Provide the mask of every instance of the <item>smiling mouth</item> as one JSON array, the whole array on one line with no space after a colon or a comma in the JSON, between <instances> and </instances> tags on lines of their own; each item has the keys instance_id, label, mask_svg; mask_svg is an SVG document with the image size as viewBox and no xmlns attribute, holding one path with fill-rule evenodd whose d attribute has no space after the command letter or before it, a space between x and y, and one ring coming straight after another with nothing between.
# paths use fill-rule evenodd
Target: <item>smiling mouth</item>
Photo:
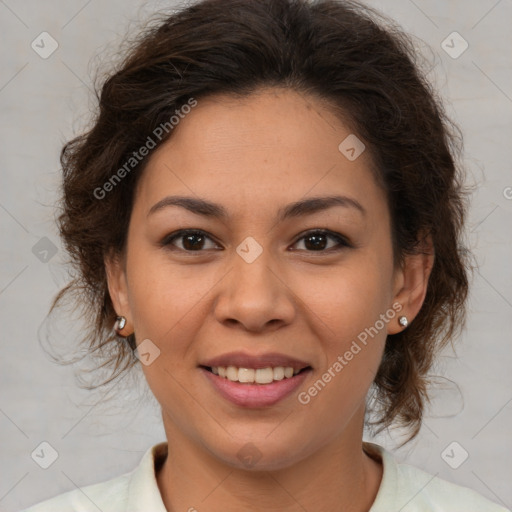
<instances>
[{"instance_id":1,"label":"smiling mouth","mask_svg":"<svg viewBox=\"0 0 512 512\"><path fill-rule=\"evenodd\" d=\"M299 374L312 369L310 365L299 369L295 369L289 366L280 366L261 368L247 368L231 366L215 366L211 367L205 366L200 367L217 376L233 382L244 384L259 384L264 385L292 378Z\"/></svg>"}]
</instances>

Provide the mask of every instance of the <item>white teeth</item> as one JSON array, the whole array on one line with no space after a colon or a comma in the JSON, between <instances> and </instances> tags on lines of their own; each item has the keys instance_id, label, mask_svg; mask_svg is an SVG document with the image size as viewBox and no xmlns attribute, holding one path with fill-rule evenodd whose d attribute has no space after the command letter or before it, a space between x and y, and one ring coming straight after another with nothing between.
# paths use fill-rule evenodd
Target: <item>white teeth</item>
<instances>
[{"instance_id":1,"label":"white teeth","mask_svg":"<svg viewBox=\"0 0 512 512\"><path fill-rule=\"evenodd\" d=\"M238 368L237 368L233 366L228 366L226 369L226 376L228 379L229 380L234 381L238 381Z\"/></svg>"},{"instance_id":2,"label":"white teeth","mask_svg":"<svg viewBox=\"0 0 512 512\"><path fill-rule=\"evenodd\" d=\"M250 383L255 381L255 373L256 373L254 369L243 368L239 368L238 371L238 378L239 382L246 383Z\"/></svg>"},{"instance_id":3,"label":"white teeth","mask_svg":"<svg viewBox=\"0 0 512 512\"><path fill-rule=\"evenodd\" d=\"M273 369L273 379L276 380L281 380L283 379L285 375L285 371L283 367L277 367Z\"/></svg>"},{"instance_id":4,"label":"white teeth","mask_svg":"<svg viewBox=\"0 0 512 512\"><path fill-rule=\"evenodd\" d=\"M273 380L273 369L269 367L270 368L257 369L255 372L255 382L259 384L264 384L271 383Z\"/></svg>"},{"instance_id":5,"label":"white teeth","mask_svg":"<svg viewBox=\"0 0 512 512\"><path fill-rule=\"evenodd\" d=\"M225 367L219 366L217 367L212 367L211 370L214 374L234 382L248 383L267 384L275 381L279 381L285 378L290 378L299 373L300 370L295 370L291 367L285 367L279 366L274 368L270 367L260 369L244 368L238 368L234 366Z\"/></svg>"}]
</instances>

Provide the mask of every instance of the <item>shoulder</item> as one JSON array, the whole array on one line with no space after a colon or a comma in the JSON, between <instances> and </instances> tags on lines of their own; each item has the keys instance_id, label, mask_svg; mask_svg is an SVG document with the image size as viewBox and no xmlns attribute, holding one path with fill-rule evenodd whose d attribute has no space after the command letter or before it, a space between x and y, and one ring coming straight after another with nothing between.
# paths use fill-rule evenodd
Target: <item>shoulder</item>
<instances>
[{"instance_id":1,"label":"shoulder","mask_svg":"<svg viewBox=\"0 0 512 512\"><path fill-rule=\"evenodd\" d=\"M375 453L382 459L384 471L380 488L370 512L388 512L395 509L405 512L422 512L428 510L434 512L510 512L510 510L489 500L473 490L450 482L410 465L396 462L391 453L382 447L371 443L364 443L365 451Z\"/></svg>"},{"instance_id":2,"label":"shoulder","mask_svg":"<svg viewBox=\"0 0 512 512\"><path fill-rule=\"evenodd\" d=\"M410 510L419 510L423 507L429 506L433 510L444 510L452 512L468 512L472 511L479 512L510 512L504 507L487 499L475 491L469 488L455 484L425 472L415 467L405 464L398 464L399 480L400 484L403 488L408 490L408 499L412 499L411 504L415 504ZM412 496L417 493L416 497Z\"/></svg>"},{"instance_id":3,"label":"shoulder","mask_svg":"<svg viewBox=\"0 0 512 512\"><path fill-rule=\"evenodd\" d=\"M87 512L100 510L104 512L117 512L129 510L130 512L151 510L157 512L166 512L161 498L155 474L155 463L160 464L161 460L167 455L167 443L163 442L153 446L146 451L137 467L131 471L106 481L78 488L64 493L34 505L21 512Z\"/></svg>"},{"instance_id":4,"label":"shoulder","mask_svg":"<svg viewBox=\"0 0 512 512\"><path fill-rule=\"evenodd\" d=\"M103 482L90 485L77 489L69 491L39 503L30 507L21 512L82 512L94 510L101 510L105 512L124 510L126 508L130 476L130 472L117 477Z\"/></svg>"}]
</instances>

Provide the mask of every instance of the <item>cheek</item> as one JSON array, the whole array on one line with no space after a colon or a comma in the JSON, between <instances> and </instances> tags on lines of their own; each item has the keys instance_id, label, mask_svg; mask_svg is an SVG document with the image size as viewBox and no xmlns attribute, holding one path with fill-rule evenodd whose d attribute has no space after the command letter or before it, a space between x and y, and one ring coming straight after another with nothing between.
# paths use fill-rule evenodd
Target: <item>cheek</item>
<instances>
[{"instance_id":1,"label":"cheek","mask_svg":"<svg viewBox=\"0 0 512 512\"><path fill-rule=\"evenodd\" d=\"M297 279L294 292L301 297L312 320L316 320L319 330L318 335L333 349L343 350L344 346L368 328L372 327L390 305L391 294L390 282L391 274L389 265L383 267L380 263L383 259L374 254L354 256L336 268L332 268L321 277L317 273Z\"/></svg>"},{"instance_id":2,"label":"cheek","mask_svg":"<svg viewBox=\"0 0 512 512\"><path fill-rule=\"evenodd\" d=\"M301 402L311 404L313 410L317 408L344 419L363 399L372 381L380 363L387 334L386 325L393 320L395 313L393 309L389 314L389 270L382 267L377 256L370 256L330 273L329 278L302 281L304 288L302 292L304 300L310 311L310 317L316 336L322 345L322 367L318 369L317 379L310 388L304 390L306 394Z\"/></svg>"},{"instance_id":3,"label":"cheek","mask_svg":"<svg viewBox=\"0 0 512 512\"><path fill-rule=\"evenodd\" d=\"M360 281L352 283L345 281L345 287L341 289L333 282L328 290L331 301L326 298L312 307L320 313L316 323L318 330L317 335L321 345L322 363L315 376L297 397L299 403L303 405L308 424L313 427L318 423L317 418L321 418L325 429L333 433L342 430L350 419L364 404L365 398L380 364L386 339L385 323L380 319L385 310L381 299L370 284L365 285Z\"/></svg>"},{"instance_id":4,"label":"cheek","mask_svg":"<svg viewBox=\"0 0 512 512\"><path fill-rule=\"evenodd\" d=\"M188 322L188 318L197 315L197 309L201 307L201 301L207 299L208 291L212 289L217 279L206 268L199 265L180 265L172 264L167 260L163 251L152 249L134 249L128 261L129 273L130 303L135 328L138 338L149 337L161 344L168 339L178 339L182 337L172 334L180 331Z\"/></svg>"}]
</instances>

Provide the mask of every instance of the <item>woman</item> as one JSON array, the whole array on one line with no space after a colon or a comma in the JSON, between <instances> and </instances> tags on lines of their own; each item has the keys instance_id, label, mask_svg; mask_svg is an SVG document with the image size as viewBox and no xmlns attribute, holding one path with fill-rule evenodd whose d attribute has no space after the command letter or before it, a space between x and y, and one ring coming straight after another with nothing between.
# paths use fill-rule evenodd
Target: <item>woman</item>
<instances>
[{"instance_id":1,"label":"woman","mask_svg":"<svg viewBox=\"0 0 512 512\"><path fill-rule=\"evenodd\" d=\"M395 461L387 449L361 441L365 422L381 428L396 424L409 429L411 439L419 432L427 390L427 375L436 355L464 324L469 266L459 245L466 211L461 176L455 162L457 140L438 100L416 65L413 46L405 35L356 2L281 0L205 0L183 9L142 34L122 65L102 86L97 119L92 129L63 148L64 192L59 228L79 274L57 298L54 307L71 293L83 289L91 312L90 351L110 353L115 376L140 362L149 386L161 406L167 441L150 448L134 472L44 501L28 511L252 511L504 511L502 507L469 490Z\"/></svg>"}]
</instances>

